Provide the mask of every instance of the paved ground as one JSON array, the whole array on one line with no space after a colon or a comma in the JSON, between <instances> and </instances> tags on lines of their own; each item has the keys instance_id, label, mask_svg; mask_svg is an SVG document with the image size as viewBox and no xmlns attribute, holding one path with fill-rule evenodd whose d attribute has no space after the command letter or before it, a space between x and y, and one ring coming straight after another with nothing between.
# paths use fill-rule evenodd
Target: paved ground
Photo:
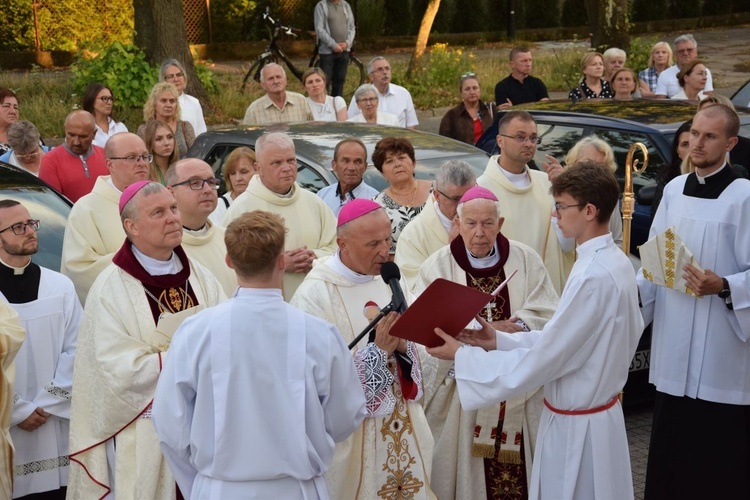
<instances>
[{"instance_id":1,"label":"paved ground","mask_svg":"<svg viewBox=\"0 0 750 500\"><path fill-rule=\"evenodd\" d=\"M642 500L645 484L646 466L647 462L653 409L651 405L648 405L637 408L631 409L625 411L625 419L631 458L631 463L635 496L635 500Z\"/></svg>"}]
</instances>

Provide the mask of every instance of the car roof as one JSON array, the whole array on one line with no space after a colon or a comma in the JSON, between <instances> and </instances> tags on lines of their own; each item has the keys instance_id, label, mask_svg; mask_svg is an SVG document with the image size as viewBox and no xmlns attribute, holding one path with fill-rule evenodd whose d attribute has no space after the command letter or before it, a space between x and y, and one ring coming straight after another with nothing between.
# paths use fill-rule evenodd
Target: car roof
<instances>
[{"instance_id":1,"label":"car roof","mask_svg":"<svg viewBox=\"0 0 750 500\"><path fill-rule=\"evenodd\" d=\"M218 138L224 142L236 142L253 145L262 134L269 132L284 132L294 140L296 152L299 157L308 159L316 164L329 166L333 151L337 143L346 138L357 137L366 144L369 158L376 143L384 137L404 137L409 139L415 150L415 155L418 160L426 160L436 158L449 159L466 155L485 154L473 146L431 133L397 127L343 122L309 122L296 124L280 124L261 126L223 127L209 131L213 136L211 142L216 143ZM200 135L195 141L202 140Z\"/></svg>"},{"instance_id":2,"label":"car roof","mask_svg":"<svg viewBox=\"0 0 750 500\"><path fill-rule=\"evenodd\" d=\"M568 99L537 102L514 106L513 110L526 110L537 116L558 116L580 122L584 114L586 123L593 126L606 123L618 122L622 128L636 130L645 125L667 134L674 133L681 124L695 116L697 104L678 100L656 99L635 99L628 101L622 101L611 99L587 99L579 100L575 103ZM741 107L736 109L742 124L750 124L750 110Z\"/></svg>"}]
</instances>

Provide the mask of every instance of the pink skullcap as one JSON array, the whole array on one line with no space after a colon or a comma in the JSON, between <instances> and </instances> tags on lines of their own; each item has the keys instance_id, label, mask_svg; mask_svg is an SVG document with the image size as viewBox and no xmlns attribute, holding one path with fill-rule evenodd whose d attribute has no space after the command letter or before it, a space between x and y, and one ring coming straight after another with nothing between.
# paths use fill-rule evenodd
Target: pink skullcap
<instances>
[{"instance_id":1,"label":"pink skullcap","mask_svg":"<svg viewBox=\"0 0 750 500\"><path fill-rule=\"evenodd\" d=\"M471 188L467 191L463 195L458 203L464 203L476 199L486 199L497 202L498 200L494 193L488 189L477 185Z\"/></svg>"},{"instance_id":2,"label":"pink skullcap","mask_svg":"<svg viewBox=\"0 0 750 500\"><path fill-rule=\"evenodd\" d=\"M141 180L129 185L123 192L120 197L119 204L119 211L121 214L125 206L141 189L152 181L146 180Z\"/></svg>"},{"instance_id":3,"label":"pink skullcap","mask_svg":"<svg viewBox=\"0 0 750 500\"><path fill-rule=\"evenodd\" d=\"M374 201L367 199L355 199L345 204L339 213L337 227L339 227L353 220L363 216L375 210L382 208L379 204Z\"/></svg>"}]
</instances>

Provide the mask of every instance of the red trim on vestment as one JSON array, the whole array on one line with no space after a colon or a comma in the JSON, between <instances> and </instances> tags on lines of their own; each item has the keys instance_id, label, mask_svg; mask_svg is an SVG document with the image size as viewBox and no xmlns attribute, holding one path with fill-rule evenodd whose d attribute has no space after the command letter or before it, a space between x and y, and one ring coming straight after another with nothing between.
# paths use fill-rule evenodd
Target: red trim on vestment
<instances>
[{"instance_id":1,"label":"red trim on vestment","mask_svg":"<svg viewBox=\"0 0 750 500\"><path fill-rule=\"evenodd\" d=\"M545 398L544 401L545 406L554 413L565 415L571 415L575 416L580 415L585 415L597 413L605 411L611 408L617 403L619 399L619 395L615 395L613 399L607 403L603 405L596 407L588 409L578 410L566 410L558 409L552 406Z\"/></svg>"}]
</instances>

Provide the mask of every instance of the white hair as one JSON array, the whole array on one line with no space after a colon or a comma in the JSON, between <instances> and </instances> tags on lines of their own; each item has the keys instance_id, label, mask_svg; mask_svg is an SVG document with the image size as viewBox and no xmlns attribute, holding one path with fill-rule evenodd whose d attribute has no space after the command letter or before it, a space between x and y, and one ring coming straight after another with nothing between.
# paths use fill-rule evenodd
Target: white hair
<instances>
[{"instance_id":1,"label":"white hair","mask_svg":"<svg viewBox=\"0 0 750 500\"><path fill-rule=\"evenodd\" d=\"M619 56L623 58L623 59L627 59L627 55L625 51L619 48L612 47L606 50L603 54L603 58L605 62L615 57Z\"/></svg>"},{"instance_id":2,"label":"white hair","mask_svg":"<svg viewBox=\"0 0 750 500\"><path fill-rule=\"evenodd\" d=\"M259 163L267 146L272 144L282 149L290 149L295 150L294 142L290 136L282 132L269 132L271 133L266 133L260 136L256 142L255 147L256 158Z\"/></svg>"},{"instance_id":3,"label":"white hair","mask_svg":"<svg viewBox=\"0 0 750 500\"><path fill-rule=\"evenodd\" d=\"M284 69L281 65L274 63L269 63L264 66L263 67L260 72L260 82L264 82L265 80L265 71L270 68L277 67L281 69L283 75L286 77L286 73Z\"/></svg>"},{"instance_id":4,"label":"white hair","mask_svg":"<svg viewBox=\"0 0 750 500\"><path fill-rule=\"evenodd\" d=\"M462 216L463 205L466 203L478 201L491 203L495 205L498 219L501 215L500 202L484 198L479 198L477 199L473 199L466 202L462 202L457 205L457 214L460 220Z\"/></svg>"}]
</instances>

